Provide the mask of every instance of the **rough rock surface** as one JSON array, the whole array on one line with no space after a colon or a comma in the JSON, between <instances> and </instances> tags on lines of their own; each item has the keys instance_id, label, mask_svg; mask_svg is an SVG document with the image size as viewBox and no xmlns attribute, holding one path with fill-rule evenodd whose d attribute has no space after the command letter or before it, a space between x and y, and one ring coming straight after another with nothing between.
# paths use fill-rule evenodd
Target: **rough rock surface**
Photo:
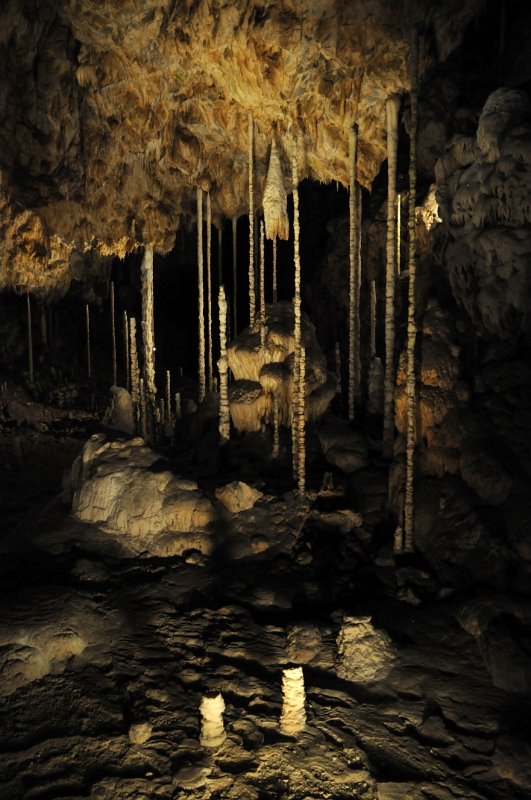
<instances>
[{"instance_id":1,"label":"rough rock surface","mask_svg":"<svg viewBox=\"0 0 531 800\"><path fill-rule=\"evenodd\" d=\"M231 513L238 513L242 511L246 511L253 507L257 500L263 496L263 493L253 488L247 484L241 481L234 481L226 486L216 489L216 496Z\"/></svg>"}]
</instances>

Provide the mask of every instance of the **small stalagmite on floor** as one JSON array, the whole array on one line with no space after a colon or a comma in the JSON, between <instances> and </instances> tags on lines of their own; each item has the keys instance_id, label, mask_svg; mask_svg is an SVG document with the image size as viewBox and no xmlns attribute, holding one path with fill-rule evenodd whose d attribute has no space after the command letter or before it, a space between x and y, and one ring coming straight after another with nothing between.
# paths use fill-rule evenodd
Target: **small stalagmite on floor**
<instances>
[{"instance_id":1,"label":"small stalagmite on floor","mask_svg":"<svg viewBox=\"0 0 531 800\"><path fill-rule=\"evenodd\" d=\"M280 728L283 733L289 735L296 735L302 732L306 726L305 696L304 679L302 666L283 670L282 688L283 698L282 712L280 719Z\"/></svg>"},{"instance_id":2,"label":"small stalagmite on floor","mask_svg":"<svg viewBox=\"0 0 531 800\"><path fill-rule=\"evenodd\" d=\"M225 710L225 703L221 694L213 694L211 695L207 694L202 697L200 708L201 718L201 730L200 741L202 746L214 749L220 747L226 739L222 714Z\"/></svg>"}]
</instances>

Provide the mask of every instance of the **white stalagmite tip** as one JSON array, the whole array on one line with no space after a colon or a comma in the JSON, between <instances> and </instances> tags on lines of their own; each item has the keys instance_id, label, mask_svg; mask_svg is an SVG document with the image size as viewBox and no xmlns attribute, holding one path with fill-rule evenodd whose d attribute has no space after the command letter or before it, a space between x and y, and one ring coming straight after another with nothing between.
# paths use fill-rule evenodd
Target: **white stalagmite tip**
<instances>
[{"instance_id":1,"label":"white stalagmite tip","mask_svg":"<svg viewBox=\"0 0 531 800\"><path fill-rule=\"evenodd\" d=\"M200 707L200 711L202 718L202 723L200 740L202 746L212 748L217 748L223 743L226 737L222 715L225 709L225 704L221 693L211 697L203 695Z\"/></svg>"},{"instance_id":2,"label":"white stalagmite tip","mask_svg":"<svg viewBox=\"0 0 531 800\"><path fill-rule=\"evenodd\" d=\"M283 691L283 704L280 722L281 731L285 734L295 735L305 729L306 723L304 679L302 666L294 668L283 670L282 693Z\"/></svg>"}]
</instances>

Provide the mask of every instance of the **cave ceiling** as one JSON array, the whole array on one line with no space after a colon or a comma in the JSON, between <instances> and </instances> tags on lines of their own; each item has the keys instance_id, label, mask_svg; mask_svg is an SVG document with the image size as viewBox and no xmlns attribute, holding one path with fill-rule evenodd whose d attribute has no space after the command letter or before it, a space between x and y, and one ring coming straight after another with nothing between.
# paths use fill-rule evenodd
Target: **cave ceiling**
<instances>
[{"instance_id":1,"label":"cave ceiling","mask_svg":"<svg viewBox=\"0 0 531 800\"><path fill-rule=\"evenodd\" d=\"M287 191L291 191L289 153L295 140L301 178L348 184L348 130L356 120L359 127L358 178L368 188L386 157L385 100L390 94L408 92L409 29L413 19L421 28L421 69L424 75L432 62L445 60L460 42L465 27L484 3L480 0L443 0L435 3L398 0L238 0L228 3L221 0L58 0L26 2L9 0L0 6L0 285L43 294L66 292L72 276L72 252L96 251L100 256L123 255L148 242L161 254L171 250L180 224L193 222L196 186L210 191L214 223L248 211L247 167L248 113L254 114L255 199L260 207L273 131L277 132Z\"/></svg>"}]
</instances>

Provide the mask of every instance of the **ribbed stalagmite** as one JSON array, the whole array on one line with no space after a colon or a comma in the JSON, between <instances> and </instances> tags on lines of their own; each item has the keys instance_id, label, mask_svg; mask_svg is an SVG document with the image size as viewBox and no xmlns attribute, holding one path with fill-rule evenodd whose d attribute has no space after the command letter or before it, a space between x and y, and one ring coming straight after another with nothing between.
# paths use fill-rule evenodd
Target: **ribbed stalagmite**
<instances>
[{"instance_id":1,"label":"ribbed stalagmite","mask_svg":"<svg viewBox=\"0 0 531 800\"><path fill-rule=\"evenodd\" d=\"M354 420L354 409L356 382L355 368L356 364L355 349L356 345L355 336L356 280L356 164L358 129L355 125L349 132L349 163L350 183L349 206L349 327L349 364L348 387L348 420Z\"/></svg>"},{"instance_id":2,"label":"ribbed stalagmite","mask_svg":"<svg viewBox=\"0 0 531 800\"><path fill-rule=\"evenodd\" d=\"M277 303L277 241L276 237L272 240L273 255L272 278L272 299L273 303Z\"/></svg>"},{"instance_id":3,"label":"ribbed stalagmite","mask_svg":"<svg viewBox=\"0 0 531 800\"><path fill-rule=\"evenodd\" d=\"M254 247L254 205L253 182L253 116L251 111L248 115L248 149L249 193L249 265L248 269L249 285L250 319L250 325L254 324L256 309L255 282Z\"/></svg>"},{"instance_id":4,"label":"ribbed stalagmite","mask_svg":"<svg viewBox=\"0 0 531 800\"><path fill-rule=\"evenodd\" d=\"M153 276L153 245L146 245L141 266L142 290L142 333L144 364L144 371L145 389L150 403L154 405L156 392L155 377L155 350L154 327L154 299Z\"/></svg>"},{"instance_id":5,"label":"ribbed stalagmite","mask_svg":"<svg viewBox=\"0 0 531 800\"><path fill-rule=\"evenodd\" d=\"M130 344L129 348L130 362L131 394L135 423L138 434L140 431L140 374L138 362L136 331L136 320L133 316L129 321L129 330Z\"/></svg>"},{"instance_id":6,"label":"ribbed stalagmite","mask_svg":"<svg viewBox=\"0 0 531 800\"><path fill-rule=\"evenodd\" d=\"M204 308L204 291L203 268L203 207L202 190L200 186L197 189L197 247L198 269L198 318L199 340L199 359L198 368L199 390L199 402L203 401L206 391L205 356L205 331Z\"/></svg>"},{"instance_id":7,"label":"ribbed stalagmite","mask_svg":"<svg viewBox=\"0 0 531 800\"><path fill-rule=\"evenodd\" d=\"M385 319L385 360L384 405L383 451L384 458L392 458L394 451L394 389L395 385L394 352L395 331L394 316L396 273L396 189L399 99L396 95L388 98L386 105L387 114L388 172L387 227L386 266Z\"/></svg>"},{"instance_id":8,"label":"ribbed stalagmite","mask_svg":"<svg viewBox=\"0 0 531 800\"><path fill-rule=\"evenodd\" d=\"M370 307L370 345L371 359L376 356L376 316L377 304L376 281L372 279L371 284Z\"/></svg>"},{"instance_id":9,"label":"ribbed stalagmite","mask_svg":"<svg viewBox=\"0 0 531 800\"><path fill-rule=\"evenodd\" d=\"M232 260L233 296L232 300L233 308L233 339L238 335L237 314L237 217L233 215L232 220Z\"/></svg>"},{"instance_id":10,"label":"ribbed stalagmite","mask_svg":"<svg viewBox=\"0 0 531 800\"><path fill-rule=\"evenodd\" d=\"M301 284L300 249L299 203L298 184L298 164L297 143L295 140L292 150L292 183L294 214L294 255L295 277L294 316L294 349L293 384L292 413L292 439L293 473L296 479L299 465L298 454L298 396L300 369L301 335L301 296L300 292Z\"/></svg>"},{"instance_id":11,"label":"ribbed stalagmite","mask_svg":"<svg viewBox=\"0 0 531 800\"><path fill-rule=\"evenodd\" d=\"M117 386L117 359L116 336L115 309L115 299L114 282L111 282L110 287L111 316L112 342L113 377L113 385Z\"/></svg>"},{"instance_id":12,"label":"ribbed stalagmite","mask_svg":"<svg viewBox=\"0 0 531 800\"><path fill-rule=\"evenodd\" d=\"M362 228L362 188L358 181L356 184L356 204L355 235L355 302L354 317L355 339L355 398L359 400L361 393L361 325L360 310L362 270L361 251L362 238L361 234Z\"/></svg>"},{"instance_id":13,"label":"ribbed stalagmite","mask_svg":"<svg viewBox=\"0 0 531 800\"><path fill-rule=\"evenodd\" d=\"M418 117L418 77L419 45L418 28L414 25L411 31L410 72L411 88L410 92L411 104L409 184L409 209L408 222L409 242L408 265L409 273L408 304L407 355L407 397L408 403L407 422L406 469L406 485L404 515L404 550L410 553L413 549L413 484L415 437L415 347L416 337L415 304L416 250L415 204L416 198L416 184L417 176L416 167L417 151L416 144Z\"/></svg>"},{"instance_id":14,"label":"ribbed stalagmite","mask_svg":"<svg viewBox=\"0 0 531 800\"><path fill-rule=\"evenodd\" d=\"M260 283L259 287L260 293L260 331L261 347L264 347L266 334L265 317L265 239L264 222L262 221L260 225Z\"/></svg>"},{"instance_id":15,"label":"ribbed stalagmite","mask_svg":"<svg viewBox=\"0 0 531 800\"><path fill-rule=\"evenodd\" d=\"M167 370L166 375L166 404L165 413L166 411L165 420L167 425L171 425L171 374L169 370Z\"/></svg>"},{"instance_id":16,"label":"ribbed stalagmite","mask_svg":"<svg viewBox=\"0 0 531 800\"><path fill-rule=\"evenodd\" d=\"M275 393L274 398L273 435L273 449L272 454L273 458L278 458L279 454L279 402L278 395Z\"/></svg>"},{"instance_id":17,"label":"ribbed stalagmite","mask_svg":"<svg viewBox=\"0 0 531 800\"><path fill-rule=\"evenodd\" d=\"M397 276L400 276L401 268L401 234L402 236L401 227L401 195L399 192L397 195L397 226L396 237L397 243L396 248L396 266Z\"/></svg>"},{"instance_id":18,"label":"ribbed stalagmite","mask_svg":"<svg viewBox=\"0 0 531 800\"><path fill-rule=\"evenodd\" d=\"M299 402L298 419L298 489L301 496L305 495L305 464L306 458L305 435L305 377L306 373L305 364L305 348L301 346L300 353L299 378L299 385L298 398Z\"/></svg>"},{"instance_id":19,"label":"ribbed stalagmite","mask_svg":"<svg viewBox=\"0 0 531 800\"><path fill-rule=\"evenodd\" d=\"M28 358L29 380L30 384L33 384L34 375L33 352L32 322L30 296L28 292L27 297L27 328L28 350ZM90 366L89 367L89 380L90 378ZM90 365L90 359L88 364Z\"/></svg>"},{"instance_id":20,"label":"ribbed stalagmite","mask_svg":"<svg viewBox=\"0 0 531 800\"><path fill-rule=\"evenodd\" d=\"M130 368L129 345L129 326L127 312L125 309L123 312L123 325L124 347L125 371L125 387L128 392L131 388L130 383Z\"/></svg>"},{"instance_id":21,"label":"ribbed stalagmite","mask_svg":"<svg viewBox=\"0 0 531 800\"><path fill-rule=\"evenodd\" d=\"M213 391L213 348L212 315L212 276L211 253L212 249L211 244L212 218L211 217L211 202L210 193L207 193L206 200L206 231L207 253L206 263L207 283L207 344L208 366L208 387L209 391Z\"/></svg>"},{"instance_id":22,"label":"ribbed stalagmite","mask_svg":"<svg viewBox=\"0 0 531 800\"><path fill-rule=\"evenodd\" d=\"M147 413L146 391L144 379L140 377L139 382L140 413L139 431L141 437L147 440L148 436Z\"/></svg>"},{"instance_id":23,"label":"ribbed stalagmite","mask_svg":"<svg viewBox=\"0 0 531 800\"><path fill-rule=\"evenodd\" d=\"M228 370L227 347L227 304L224 286L219 287L219 296L218 300L219 310L220 340L220 357L218 361L218 366L220 378L220 405L219 428L221 443L228 442L230 437L230 411L228 393Z\"/></svg>"}]
</instances>

